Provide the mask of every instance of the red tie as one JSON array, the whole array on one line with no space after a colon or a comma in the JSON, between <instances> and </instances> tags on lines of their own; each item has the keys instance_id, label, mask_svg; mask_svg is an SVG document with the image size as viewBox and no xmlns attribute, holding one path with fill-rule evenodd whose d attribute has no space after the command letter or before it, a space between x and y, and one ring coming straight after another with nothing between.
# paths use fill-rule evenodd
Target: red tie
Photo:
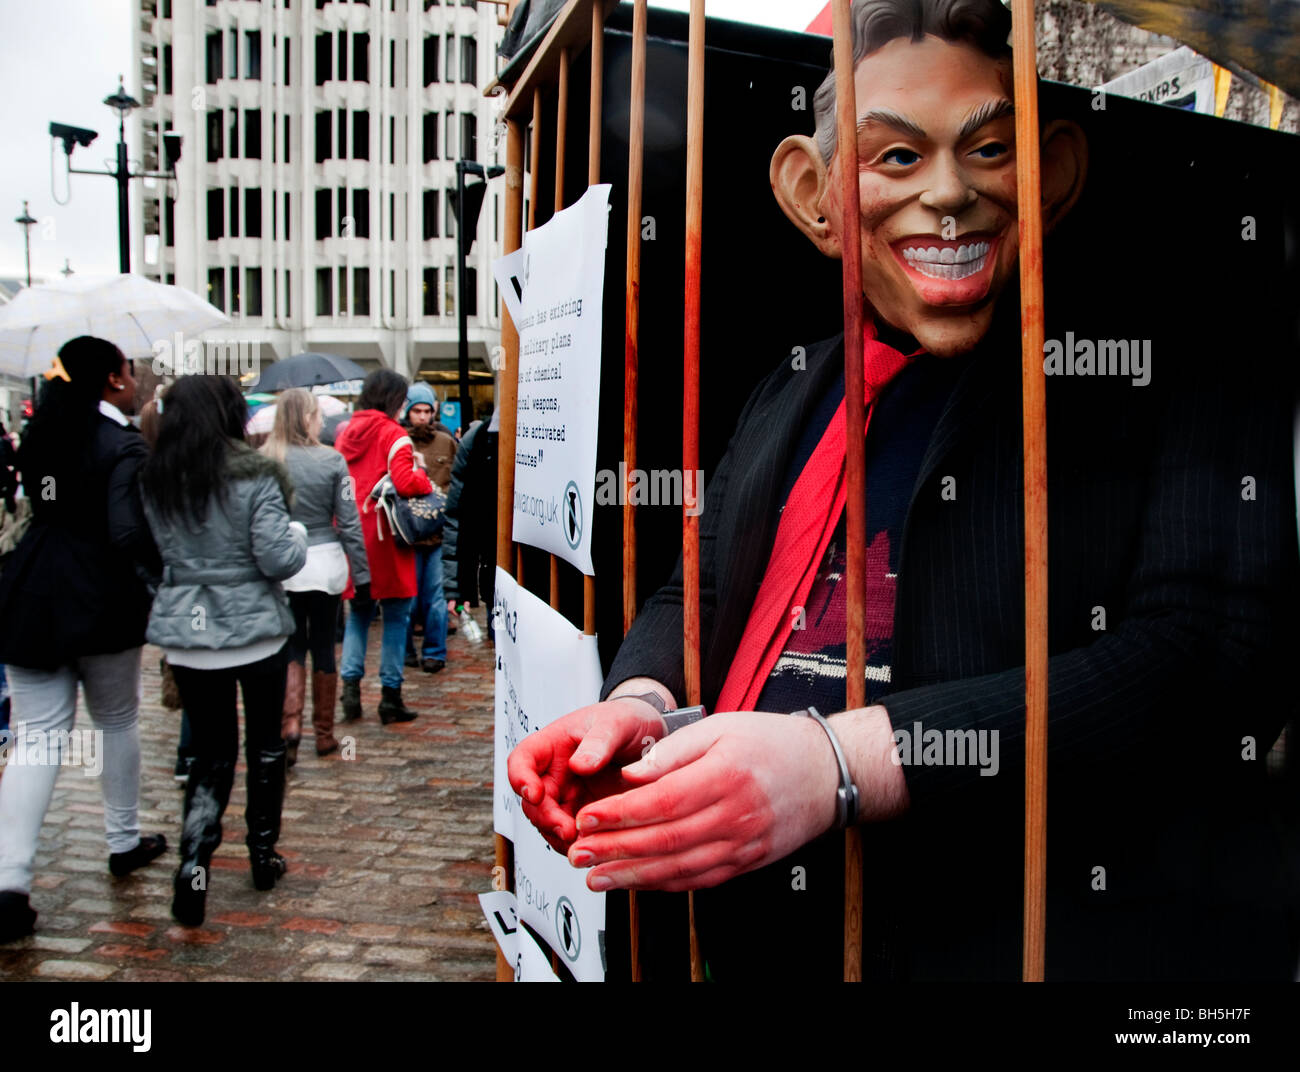
<instances>
[{"instance_id":1,"label":"red tie","mask_svg":"<svg viewBox=\"0 0 1300 1072\"><path fill-rule=\"evenodd\" d=\"M845 470L846 436L845 403L843 399L793 487L784 508L767 568L739 646L714 709L720 712L753 711L767 679L790 637L797 614L795 608L803 607L815 579L818 566L843 513L847 495ZM863 354L867 429L876 398L910 359L877 339L873 322L865 319Z\"/></svg>"}]
</instances>

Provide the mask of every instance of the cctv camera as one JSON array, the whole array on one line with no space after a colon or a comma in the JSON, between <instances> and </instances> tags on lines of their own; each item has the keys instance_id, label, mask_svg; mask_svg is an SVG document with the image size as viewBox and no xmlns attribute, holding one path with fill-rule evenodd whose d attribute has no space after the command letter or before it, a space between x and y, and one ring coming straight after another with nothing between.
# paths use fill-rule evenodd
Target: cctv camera
<instances>
[{"instance_id":1,"label":"cctv camera","mask_svg":"<svg viewBox=\"0 0 1300 1072\"><path fill-rule=\"evenodd\" d=\"M70 156L74 147L74 143L83 147L89 147L98 136L96 131L59 123L51 122L49 126L49 132L52 137L61 139L64 143L65 153Z\"/></svg>"}]
</instances>

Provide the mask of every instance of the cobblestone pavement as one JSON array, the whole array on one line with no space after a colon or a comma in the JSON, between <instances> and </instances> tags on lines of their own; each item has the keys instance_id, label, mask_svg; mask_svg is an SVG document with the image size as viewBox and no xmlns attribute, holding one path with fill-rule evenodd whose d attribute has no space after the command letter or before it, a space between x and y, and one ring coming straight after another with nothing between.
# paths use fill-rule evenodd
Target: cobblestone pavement
<instances>
[{"instance_id":1,"label":"cobblestone pavement","mask_svg":"<svg viewBox=\"0 0 1300 1072\"><path fill-rule=\"evenodd\" d=\"M32 904L39 914L36 935L0 947L0 978L102 980L418 980L461 981L494 979L495 946L475 898L491 887L492 653L486 640L474 647L459 634L449 636L448 668L435 675L407 668L404 699L421 716L412 723L382 727L377 718L379 623L372 630L362 694L364 718L334 731L355 738L355 758L316 757L306 716L298 764L290 773L279 848L290 870L273 891L261 893L252 887L245 845L243 761L225 818L223 843L213 861L205 925L181 929L170 917L171 879L177 865L183 791L173 778L180 715L161 707L158 651L145 648L141 714L142 760L141 830L166 833L169 850L154 863L121 880L108 873L99 782L73 766L61 770L36 857ZM82 709L76 725L91 725ZM475 614L485 626L484 607Z\"/></svg>"}]
</instances>

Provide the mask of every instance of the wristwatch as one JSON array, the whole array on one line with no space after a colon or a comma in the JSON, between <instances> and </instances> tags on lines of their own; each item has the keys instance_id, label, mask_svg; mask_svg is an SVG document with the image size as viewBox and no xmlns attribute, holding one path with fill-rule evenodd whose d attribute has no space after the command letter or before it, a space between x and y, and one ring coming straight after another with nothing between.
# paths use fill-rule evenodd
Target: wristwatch
<instances>
[{"instance_id":1,"label":"wristwatch","mask_svg":"<svg viewBox=\"0 0 1300 1072\"><path fill-rule=\"evenodd\" d=\"M832 746L840 771L840 785L837 790L836 799L836 818L837 828L844 829L856 823L859 810L859 792L852 779L845 756L837 739L828 722L815 708L811 707L790 713L795 717L807 717L816 721L826 733Z\"/></svg>"},{"instance_id":2,"label":"wristwatch","mask_svg":"<svg viewBox=\"0 0 1300 1072\"><path fill-rule=\"evenodd\" d=\"M666 733L670 734L683 727L702 720L708 714L702 704L668 711L662 698L658 693L652 691L641 694L627 694L611 697L613 700L625 698L638 699L648 703L660 713L666 726Z\"/></svg>"}]
</instances>

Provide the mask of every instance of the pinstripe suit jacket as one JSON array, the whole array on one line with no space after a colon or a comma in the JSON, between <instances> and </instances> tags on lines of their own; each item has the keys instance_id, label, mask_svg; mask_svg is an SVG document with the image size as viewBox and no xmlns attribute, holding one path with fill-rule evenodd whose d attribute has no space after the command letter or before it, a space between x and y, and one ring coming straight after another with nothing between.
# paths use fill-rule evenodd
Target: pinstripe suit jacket
<instances>
[{"instance_id":1,"label":"pinstripe suit jacket","mask_svg":"<svg viewBox=\"0 0 1300 1072\"><path fill-rule=\"evenodd\" d=\"M1273 972L1241 926L1289 928L1291 885L1262 813L1264 755L1292 710L1279 702L1279 655L1293 646L1297 558L1287 378L1244 350L1234 355L1230 383L1216 363L1222 354L1167 346L1145 388L1115 377L1048 378L1049 479L1049 974L1075 978L1258 975ZM891 693L882 698L896 729L981 730L997 734L1001 773L983 778L974 766L907 766L911 811L902 821L867 829L868 967L893 978L1018 977L1022 882L1024 679L1022 450L1017 326L1004 317L967 362L925 453L906 517L897 586ZM723 459L709 478L701 525L702 702L714 703L741 636L774 541L783 479L802 427L843 367L842 336L808 348L806 371L784 362L751 394ZM669 582L646 601L610 668L601 697L630 676L654 677L684 702L681 560ZM1229 949L1218 913L1247 903ZM957 911L960 924L934 927Z\"/></svg>"}]
</instances>

